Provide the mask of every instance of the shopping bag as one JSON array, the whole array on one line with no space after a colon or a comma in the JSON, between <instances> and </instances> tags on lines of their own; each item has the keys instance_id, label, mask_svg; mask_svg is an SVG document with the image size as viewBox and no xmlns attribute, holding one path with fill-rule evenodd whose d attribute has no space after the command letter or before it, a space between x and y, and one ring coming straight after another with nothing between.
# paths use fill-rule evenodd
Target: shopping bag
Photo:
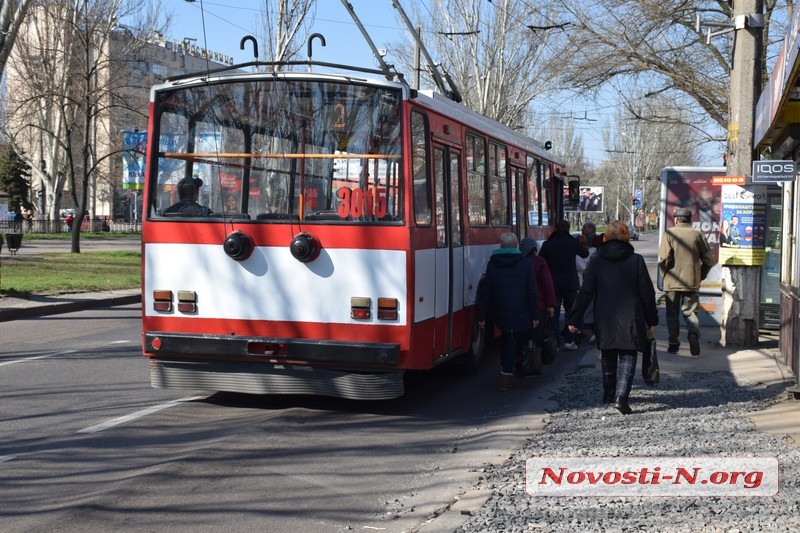
<instances>
[{"instance_id":1,"label":"shopping bag","mask_svg":"<svg viewBox=\"0 0 800 533\"><path fill-rule=\"evenodd\" d=\"M542 356L542 362L549 365L553 363L558 353L558 341L554 332L551 318L548 316L546 319L543 334L543 339L541 348Z\"/></svg>"},{"instance_id":2,"label":"shopping bag","mask_svg":"<svg viewBox=\"0 0 800 533\"><path fill-rule=\"evenodd\" d=\"M656 338L651 338L648 342L648 349L643 353L642 366L642 376L646 384L647 385L653 387L659 384L660 378L660 374L656 346Z\"/></svg>"}]
</instances>

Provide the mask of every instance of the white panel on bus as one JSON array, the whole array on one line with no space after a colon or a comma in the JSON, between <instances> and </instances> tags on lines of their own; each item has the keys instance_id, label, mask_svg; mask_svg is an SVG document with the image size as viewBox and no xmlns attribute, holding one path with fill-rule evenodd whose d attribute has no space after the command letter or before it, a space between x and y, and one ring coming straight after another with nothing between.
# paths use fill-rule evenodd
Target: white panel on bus
<instances>
[{"instance_id":1,"label":"white panel on bus","mask_svg":"<svg viewBox=\"0 0 800 533\"><path fill-rule=\"evenodd\" d=\"M453 303L453 311L460 311L464 306L464 271L464 247L455 247L453 250L453 265L454 293L452 297Z\"/></svg>"},{"instance_id":2,"label":"white panel on bus","mask_svg":"<svg viewBox=\"0 0 800 533\"><path fill-rule=\"evenodd\" d=\"M357 249L323 249L317 259L307 264L297 261L286 247L257 247L246 261L238 262L227 256L221 245L169 244L145 244L145 314L159 315L152 310L152 290L195 291L198 296L198 313L193 317L206 318L317 322L328 323L365 323L350 318L350 297L368 297L372 299L372 322L384 325L403 326L406 322L406 264L405 251ZM400 306L398 321L392 322L376 320L378 297L397 298Z\"/></svg>"},{"instance_id":3,"label":"white panel on bus","mask_svg":"<svg viewBox=\"0 0 800 533\"><path fill-rule=\"evenodd\" d=\"M490 257L493 250L499 248L499 243L492 245L469 246L465 248L464 264L465 272L465 284L464 288L465 300L465 305L473 305L476 299L478 286L480 280L486 269Z\"/></svg>"},{"instance_id":4,"label":"white panel on bus","mask_svg":"<svg viewBox=\"0 0 800 533\"><path fill-rule=\"evenodd\" d=\"M435 277L433 274L435 271L435 250L432 249L414 251L415 271L414 316L413 321L417 323L433 318L434 314L434 303Z\"/></svg>"}]
</instances>

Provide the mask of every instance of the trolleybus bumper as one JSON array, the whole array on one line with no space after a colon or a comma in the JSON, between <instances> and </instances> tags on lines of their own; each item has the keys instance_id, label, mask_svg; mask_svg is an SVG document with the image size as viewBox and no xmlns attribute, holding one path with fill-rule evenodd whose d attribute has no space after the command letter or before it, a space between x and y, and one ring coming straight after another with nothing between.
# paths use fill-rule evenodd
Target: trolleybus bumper
<instances>
[{"instance_id":1,"label":"trolleybus bumper","mask_svg":"<svg viewBox=\"0 0 800 533\"><path fill-rule=\"evenodd\" d=\"M160 332L146 332L144 336L145 354L151 357L151 385L160 388L195 388L258 394L309 394L354 399L390 399L404 395L403 372L399 368L399 345L389 343L367 343L297 339L201 335Z\"/></svg>"},{"instance_id":2,"label":"trolleybus bumper","mask_svg":"<svg viewBox=\"0 0 800 533\"><path fill-rule=\"evenodd\" d=\"M357 373L303 365L285 364L281 365L174 361L156 359L151 361L151 386L158 388L206 389L254 394L300 394L317 395L357 400L382 400L400 397L404 394L403 373L399 371L384 373Z\"/></svg>"}]
</instances>

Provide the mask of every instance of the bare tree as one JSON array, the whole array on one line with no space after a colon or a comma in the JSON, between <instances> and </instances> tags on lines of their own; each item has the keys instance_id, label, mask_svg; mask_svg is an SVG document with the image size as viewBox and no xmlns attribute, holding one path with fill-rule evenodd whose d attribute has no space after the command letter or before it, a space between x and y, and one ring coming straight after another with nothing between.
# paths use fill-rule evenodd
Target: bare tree
<instances>
[{"instance_id":1,"label":"bare tree","mask_svg":"<svg viewBox=\"0 0 800 533\"><path fill-rule=\"evenodd\" d=\"M730 34L714 38L707 42L706 28L696 29L696 17L700 15L702 22L731 23L732 5L728 0L606 0L602 2L587 2L583 0L553 0L557 11L556 20L568 25L564 34L560 35L563 63L558 66L563 84L590 93L615 82L621 95L627 93L630 87L638 87L649 96L661 95L670 99L686 123L705 135L706 141L719 141L719 133L727 130L730 62L732 52ZM791 10L792 1L765 0L765 42L768 47L771 30L783 37L787 17L772 17L783 3ZM651 114L654 120L663 120L667 117ZM638 105L628 105L628 110L634 113Z\"/></svg>"},{"instance_id":2,"label":"bare tree","mask_svg":"<svg viewBox=\"0 0 800 533\"><path fill-rule=\"evenodd\" d=\"M421 29L421 37L434 60L439 61L458 87L465 106L517 129L527 129L532 119L529 105L546 89L550 80L547 76L551 34L562 30L549 27L550 17L526 0L433 0L414 10L412 15ZM391 48L409 73L415 69L410 47L405 43L395 43ZM431 77L427 74L426 79L431 85Z\"/></svg>"},{"instance_id":3,"label":"bare tree","mask_svg":"<svg viewBox=\"0 0 800 533\"><path fill-rule=\"evenodd\" d=\"M15 43L16 37L30 6L33 4L34 0L0 0L0 78L3 75L7 61Z\"/></svg>"},{"instance_id":4,"label":"bare tree","mask_svg":"<svg viewBox=\"0 0 800 533\"><path fill-rule=\"evenodd\" d=\"M118 20L145 11L138 2L128 0L53 0L34 9L19 37L22 45L9 64L15 71L13 90L9 90L9 135L19 154L26 158L40 181L46 196L40 203L41 215L47 205L47 219L56 220L65 186L77 208L71 251L80 252L80 222L88 212L90 187L96 187L97 175L108 168L108 160L121 152L121 142L112 129L110 117L115 113L146 112L145 103L132 101L127 79L116 70L115 57L134 57L144 41L129 28L121 31ZM155 20L155 13L138 20L150 23ZM146 97L146 91L141 90L139 101Z\"/></svg>"},{"instance_id":5,"label":"bare tree","mask_svg":"<svg viewBox=\"0 0 800 533\"><path fill-rule=\"evenodd\" d=\"M696 165L698 148L695 131L686 124L688 118L680 115L681 111L670 106L671 102L665 99L640 98L626 101L626 105L618 108L613 124L606 124L603 132L604 144L609 157L602 163L596 174L596 181L605 185L604 197L607 218L631 221L636 210L647 214L659 212L661 189L660 177L661 169L666 166ZM632 196L636 190L642 190L642 206L634 209ZM627 108L631 104L635 111L631 114ZM652 119L651 113L657 113L656 121Z\"/></svg>"},{"instance_id":6,"label":"bare tree","mask_svg":"<svg viewBox=\"0 0 800 533\"><path fill-rule=\"evenodd\" d=\"M285 61L294 59L305 43L298 39L301 30L306 30L313 24L315 15L316 5L314 0L265 0L266 9L262 12L261 27L260 32L262 45L265 51L264 58L268 61Z\"/></svg>"}]
</instances>

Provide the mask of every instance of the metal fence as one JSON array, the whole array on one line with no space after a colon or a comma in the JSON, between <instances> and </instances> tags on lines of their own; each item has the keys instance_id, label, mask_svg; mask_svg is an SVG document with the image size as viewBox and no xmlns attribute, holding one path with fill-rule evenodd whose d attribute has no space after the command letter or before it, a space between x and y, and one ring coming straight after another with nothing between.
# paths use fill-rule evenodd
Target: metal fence
<instances>
[{"instance_id":1,"label":"metal fence","mask_svg":"<svg viewBox=\"0 0 800 533\"><path fill-rule=\"evenodd\" d=\"M64 219L55 220L39 219L31 219L33 220L11 221L0 221L0 233L67 233L71 230L67 225ZM91 232L95 233L114 232L141 233L141 221L107 221L99 219L84 221L81 226L81 232ZM106 224L108 229L103 229Z\"/></svg>"}]
</instances>

